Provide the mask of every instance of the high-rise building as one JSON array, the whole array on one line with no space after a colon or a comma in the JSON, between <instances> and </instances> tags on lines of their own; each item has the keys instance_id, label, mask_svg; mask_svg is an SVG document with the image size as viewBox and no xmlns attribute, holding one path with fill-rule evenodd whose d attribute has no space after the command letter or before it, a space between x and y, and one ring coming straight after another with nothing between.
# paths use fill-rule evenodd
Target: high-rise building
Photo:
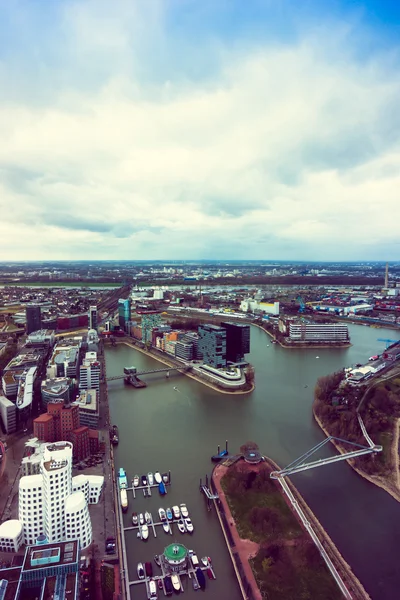
<instances>
[{"instance_id":1,"label":"high-rise building","mask_svg":"<svg viewBox=\"0 0 400 600\"><path fill-rule=\"evenodd\" d=\"M96 352L87 352L80 368L80 372L79 389L95 389L98 393L100 389L100 375L101 369L100 362L98 361Z\"/></svg>"},{"instance_id":2,"label":"high-rise building","mask_svg":"<svg viewBox=\"0 0 400 600\"><path fill-rule=\"evenodd\" d=\"M82 548L86 548L92 542L92 528L86 499L82 491L73 492L74 482L72 475L72 456L73 448L70 442L63 441L51 444L45 444L40 465L40 474L20 477L19 486L19 520L23 523L25 544L34 544L39 535L43 534L50 543L78 538ZM101 477L101 486L105 480ZM99 482L96 480L96 490Z\"/></svg>"},{"instance_id":3,"label":"high-rise building","mask_svg":"<svg viewBox=\"0 0 400 600\"><path fill-rule=\"evenodd\" d=\"M198 349L202 355L204 364L210 365L215 368L221 368L226 367L226 329L212 324L199 325L198 332L199 336Z\"/></svg>"},{"instance_id":4,"label":"high-rise building","mask_svg":"<svg viewBox=\"0 0 400 600\"><path fill-rule=\"evenodd\" d=\"M244 361L244 355L250 352L250 326L246 324L227 322L222 322L220 326L226 329L226 358L228 362L236 363Z\"/></svg>"},{"instance_id":5,"label":"high-rise building","mask_svg":"<svg viewBox=\"0 0 400 600\"><path fill-rule=\"evenodd\" d=\"M80 461L86 459L90 454L89 428L86 426L80 426L72 431L70 434L70 439L73 445L73 453L74 459Z\"/></svg>"},{"instance_id":6,"label":"high-rise building","mask_svg":"<svg viewBox=\"0 0 400 600\"><path fill-rule=\"evenodd\" d=\"M64 402L70 400L70 389L73 382L68 378L64 378L60 377L62 378L49 379L42 381L41 388L41 394L42 402L45 406L50 402Z\"/></svg>"},{"instance_id":7,"label":"high-rise building","mask_svg":"<svg viewBox=\"0 0 400 600\"><path fill-rule=\"evenodd\" d=\"M89 329L97 330L98 321L97 320L97 306L90 306L89 309Z\"/></svg>"},{"instance_id":8,"label":"high-rise building","mask_svg":"<svg viewBox=\"0 0 400 600\"><path fill-rule=\"evenodd\" d=\"M35 418L33 422L33 435L40 440L48 442L55 442L54 427L54 420L53 416L47 413L44 413Z\"/></svg>"},{"instance_id":9,"label":"high-rise building","mask_svg":"<svg viewBox=\"0 0 400 600\"><path fill-rule=\"evenodd\" d=\"M41 309L39 305L31 304L26 305L26 332L28 335L35 331L41 330L42 326L41 321Z\"/></svg>"},{"instance_id":10,"label":"high-rise building","mask_svg":"<svg viewBox=\"0 0 400 600\"><path fill-rule=\"evenodd\" d=\"M122 330L126 332L126 326L131 320L131 303L132 303L130 298L126 299L118 299L118 307L119 325Z\"/></svg>"},{"instance_id":11,"label":"high-rise building","mask_svg":"<svg viewBox=\"0 0 400 600\"><path fill-rule=\"evenodd\" d=\"M193 359L200 360L203 358L198 348L199 336L197 332L188 331L183 335L182 340L183 342L192 343L193 345Z\"/></svg>"},{"instance_id":12,"label":"high-rise building","mask_svg":"<svg viewBox=\"0 0 400 600\"><path fill-rule=\"evenodd\" d=\"M142 320L141 324L142 328L142 342L144 343L151 342L152 336L152 331L153 329L162 325L162 319L160 314L156 313L152 313L148 314L142 314Z\"/></svg>"}]
</instances>

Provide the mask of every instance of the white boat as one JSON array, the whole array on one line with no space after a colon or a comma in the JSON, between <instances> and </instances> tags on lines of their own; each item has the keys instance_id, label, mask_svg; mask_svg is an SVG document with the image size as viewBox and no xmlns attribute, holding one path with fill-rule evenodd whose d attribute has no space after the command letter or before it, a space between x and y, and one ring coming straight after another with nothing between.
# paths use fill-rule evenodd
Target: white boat
<instances>
[{"instance_id":1,"label":"white boat","mask_svg":"<svg viewBox=\"0 0 400 600\"><path fill-rule=\"evenodd\" d=\"M153 598L156 599L157 597L157 591L156 584L154 580L155 579L150 579L149 582L148 586L149 588L149 598Z\"/></svg>"},{"instance_id":2,"label":"white boat","mask_svg":"<svg viewBox=\"0 0 400 600\"><path fill-rule=\"evenodd\" d=\"M159 508L158 510L159 518L160 516L160 521L166 521L166 519L167 519L165 510L163 508Z\"/></svg>"},{"instance_id":3,"label":"white boat","mask_svg":"<svg viewBox=\"0 0 400 600\"><path fill-rule=\"evenodd\" d=\"M180 505L180 509L182 516L182 517L187 518L189 515L188 508L187 510L186 504L182 503Z\"/></svg>"},{"instance_id":4,"label":"white boat","mask_svg":"<svg viewBox=\"0 0 400 600\"><path fill-rule=\"evenodd\" d=\"M171 580L174 590L179 591L180 591L181 587L181 584L180 579L178 574L175 573L171 575Z\"/></svg>"},{"instance_id":5,"label":"white boat","mask_svg":"<svg viewBox=\"0 0 400 600\"><path fill-rule=\"evenodd\" d=\"M162 480L162 478L160 472L158 472L158 471L154 473L154 479L157 484L159 484Z\"/></svg>"},{"instance_id":6,"label":"white boat","mask_svg":"<svg viewBox=\"0 0 400 600\"><path fill-rule=\"evenodd\" d=\"M181 515L180 514L180 510L178 506L176 505L171 507L173 508L172 509L173 515L175 519L179 519Z\"/></svg>"},{"instance_id":7,"label":"white boat","mask_svg":"<svg viewBox=\"0 0 400 600\"><path fill-rule=\"evenodd\" d=\"M128 501L126 489L121 489L120 492L120 499L121 507L123 512L126 512L128 508Z\"/></svg>"},{"instance_id":8,"label":"white boat","mask_svg":"<svg viewBox=\"0 0 400 600\"><path fill-rule=\"evenodd\" d=\"M170 527L168 522L167 521L163 521L162 525L164 530L166 533L170 533Z\"/></svg>"},{"instance_id":9,"label":"white boat","mask_svg":"<svg viewBox=\"0 0 400 600\"><path fill-rule=\"evenodd\" d=\"M194 568L197 568L199 565L199 561L197 555L192 551L194 550L189 550L188 553L191 561Z\"/></svg>"},{"instance_id":10,"label":"white boat","mask_svg":"<svg viewBox=\"0 0 400 600\"><path fill-rule=\"evenodd\" d=\"M141 526L141 536L143 540L147 540L149 535L149 530L147 525L145 524Z\"/></svg>"},{"instance_id":11,"label":"white boat","mask_svg":"<svg viewBox=\"0 0 400 600\"><path fill-rule=\"evenodd\" d=\"M145 515L145 520L147 524L150 524L152 519L151 515L152 514L147 511L146 510L144 517Z\"/></svg>"},{"instance_id":12,"label":"white boat","mask_svg":"<svg viewBox=\"0 0 400 600\"><path fill-rule=\"evenodd\" d=\"M136 512L133 512L132 515L132 523L135 527L138 523L138 516Z\"/></svg>"},{"instance_id":13,"label":"white boat","mask_svg":"<svg viewBox=\"0 0 400 600\"><path fill-rule=\"evenodd\" d=\"M177 524L178 528L181 533L185 533L186 529L185 528L184 522L181 520L177 522Z\"/></svg>"},{"instance_id":14,"label":"white boat","mask_svg":"<svg viewBox=\"0 0 400 600\"><path fill-rule=\"evenodd\" d=\"M192 523L190 518L186 518L185 520L184 518L184 524L186 529L188 533L193 533L194 529L193 523Z\"/></svg>"},{"instance_id":15,"label":"white boat","mask_svg":"<svg viewBox=\"0 0 400 600\"><path fill-rule=\"evenodd\" d=\"M139 485L139 475L136 474L134 477L133 482L133 486L136 487Z\"/></svg>"},{"instance_id":16,"label":"white boat","mask_svg":"<svg viewBox=\"0 0 400 600\"><path fill-rule=\"evenodd\" d=\"M153 475L150 471L147 475L147 479L148 485L152 485L154 484L154 480Z\"/></svg>"},{"instance_id":17,"label":"white boat","mask_svg":"<svg viewBox=\"0 0 400 600\"><path fill-rule=\"evenodd\" d=\"M137 566L137 572L139 579L144 579L145 575L145 573L143 563L139 562Z\"/></svg>"},{"instance_id":18,"label":"white boat","mask_svg":"<svg viewBox=\"0 0 400 600\"><path fill-rule=\"evenodd\" d=\"M202 557L201 559L201 563L202 562L204 566L208 566L208 561L207 557Z\"/></svg>"},{"instance_id":19,"label":"white boat","mask_svg":"<svg viewBox=\"0 0 400 600\"><path fill-rule=\"evenodd\" d=\"M143 525L145 521L143 513L140 513L139 516L139 524L142 525Z\"/></svg>"}]
</instances>

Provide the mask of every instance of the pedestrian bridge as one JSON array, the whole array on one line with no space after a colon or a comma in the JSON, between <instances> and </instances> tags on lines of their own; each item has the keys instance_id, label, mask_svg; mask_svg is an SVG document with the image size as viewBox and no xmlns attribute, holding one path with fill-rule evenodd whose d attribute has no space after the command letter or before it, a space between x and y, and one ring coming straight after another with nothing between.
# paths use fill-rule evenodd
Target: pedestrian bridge
<instances>
[{"instance_id":1,"label":"pedestrian bridge","mask_svg":"<svg viewBox=\"0 0 400 600\"><path fill-rule=\"evenodd\" d=\"M162 372L168 373L173 371L184 372L188 371L190 367L183 365L178 367L165 367L158 369L151 369L138 371L135 367L124 367L124 373L121 375L111 377L107 377L106 381L112 381L122 379L127 379L131 377L139 377L147 374L164 373Z\"/></svg>"}]
</instances>

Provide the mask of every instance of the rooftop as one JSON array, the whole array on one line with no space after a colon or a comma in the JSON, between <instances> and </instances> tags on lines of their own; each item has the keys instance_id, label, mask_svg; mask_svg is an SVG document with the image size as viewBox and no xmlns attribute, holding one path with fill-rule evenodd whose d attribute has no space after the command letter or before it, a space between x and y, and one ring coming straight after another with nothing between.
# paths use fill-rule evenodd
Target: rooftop
<instances>
[{"instance_id":1,"label":"rooftop","mask_svg":"<svg viewBox=\"0 0 400 600\"><path fill-rule=\"evenodd\" d=\"M174 561L178 561L184 559L187 555L188 551L184 545L178 543L174 543L167 546L164 550L164 555L167 560Z\"/></svg>"},{"instance_id":2,"label":"rooftop","mask_svg":"<svg viewBox=\"0 0 400 600\"><path fill-rule=\"evenodd\" d=\"M79 561L79 544L77 540L66 542L61 542L39 546L29 546L26 551L23 566L23 570L34 570L42 568L45 566L42 561L48 560L48 565L52 565L71 564ZM39 560L43 564L37 564ZM58 556L58 560L53 560L57 558Z\"/></svg>"}]
</instances>

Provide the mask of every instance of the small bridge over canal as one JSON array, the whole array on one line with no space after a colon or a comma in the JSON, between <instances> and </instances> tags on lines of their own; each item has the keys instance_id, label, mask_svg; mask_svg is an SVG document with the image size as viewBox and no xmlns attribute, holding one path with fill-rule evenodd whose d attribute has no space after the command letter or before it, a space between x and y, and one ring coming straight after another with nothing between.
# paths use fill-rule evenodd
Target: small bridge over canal
<instances>
[{"instance_id":1,"label":"small bridge over canal","mask_svg":"<svg viewBox=\"0 0 400 600\"><path fill-rule=\"evenodd\" d=\"M123 379L129 380L131 378L137 378L143 375L151 374L164 373L164 372L168 374L175 371L179 372L184 373L189 370L190 367L184 365L180 366L170 367L169 366L157 369L153 369L137 371L136 367L124 367L124 373L121 375L111 377L107 377L106 382L111 381Z\"/></svg>"}]
</instances>

